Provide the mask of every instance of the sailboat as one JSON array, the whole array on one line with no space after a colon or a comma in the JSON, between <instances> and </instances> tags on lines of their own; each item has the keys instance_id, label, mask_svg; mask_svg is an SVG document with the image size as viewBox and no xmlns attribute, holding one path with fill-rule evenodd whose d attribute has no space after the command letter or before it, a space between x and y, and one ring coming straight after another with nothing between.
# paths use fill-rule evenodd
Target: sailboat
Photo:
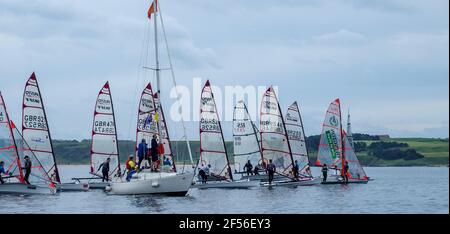
<instances>
[{"instance_id":1,"label":"sailboat","mask_svg":"<svg viewBox=\"0 0 450 234\"><path fill-rule=\"evenodd\" d=\"M87 191L89 188L88 184L84 183L61 183L59 172L56 161L49 127L42 97L35 73L33 72L26 83L23 96L22 115L22 131L23 137L28 144L35 155L39 159L43 166L45 171L49 174L59 190L70 191Z\"/></svg>"},{"instance_id":2,"label":"sailboat","mask_svg":"<svg viewBox=\"0 0 450 234\"><path fill-rule=\"evenodd\" d=\"M241 179L258 180L264 180L268 178L262 165L263 159L260 142L260 134L257 127L251 119L248 109L243 100L241 100L236 105L234 109L233 121L234 157L234 162L235 174L240 174L242 175ZM247 172L243 168L249 159L253 167L260 166L259 175L247 175Z\"/></svg>"},{"instance_id":3,"label":"sailboat","mask_svg":"<svg viewBox=\"0 0 450 234\"><path fill-rule=\"evenodd\" d=\"M291 144L283 115L275 92L272 86L265 91L261 104L260 124L261 144L264 160L264 164L267 165L271 159L276 167L276 174L280 176L279 178L274 178L274 180L271 184L267 182L262 182L261 186L305 185L310 185L317 184L317 181L309 178L301 178L297 179L293 176L292 171L294 163L295 162Z\"/></svg>"},{"instance_id":4,"label":"sailboat","mask_svg":"<svg viewBox=\"0 0 450 234\"><path fill-rule=\"evenodd\" d=\"M198 167L201 168L209 167L208 183L197 182L194 187L202 189L209 188L247 188L257 186L257 183L247 180L241 180L239 181L234 179L228 156L227 149L225 143L222 129L217 110L217 108L211 86L208 79L203 87L201 95L200 110L200 121L199 125L200 137L200 157Z\"/></svg>"},{"instance_id":5,"label":"sailboat","mask_svg":"<svg viewBox=\"0 0 450 234\"><path fill-rule=\"evenodd\" d=\"M326 181L321 184L336 184L345 183L344 178L344 172L343 166L347 161L349 165L348 178L348 183L367 183L369 179L361 166L347 135L347 134L342 128L342 122L340 100L336 98L330 105L326 113L326 116L323 125L319 146L318 155L316 163L316 166L324 166L324 165L336 171L334 175L329 175Z\"/></svg>"},{"instance_id":6,"label":"sailboat","mask_svg":"<svg viewBox=\"0 0 450 234\"><path fill-rule=\"evenodd\" d=\"M154 194L162 194L180 196L185 196L190 189L194 175L194 172L179 173L171 171L167 172L159 170L158 172L146 172L148 171L139 172L132 178L130 182L126 182L122 180L118 181L112 181L106 189L108 194L121 195ZM163 143L162 131L162 125L167 131L167 125L162 123L161 119L157 115L162 114L161 99L160 95L161 93L160 72L158 40L157 20L159 15L162 22L159 5L157 0L155 0L151 5L148 12L148 18L151 19L154 14L155 52L155 61L156 67L153 69L156 74L156 82L158 103L155 102L151 87L147 90L146 99L151 101L142 102L142 97L139 109L138 120L137 145L140 139L154 135L159 136L159 143ZM182 120L184 135L192 163L192 156L188 139L183 121ZM156 113L156 118L148 123L147 119L150 113ZM172 72L172 77L176 88L174 72L169 54L170 69ZM166 44L167 53L169 52L167 42ZM164 33L164 24L162 24ZM168 140L168 137L163 136ZM149 132L146 131L148 127Z\"/></svg>"},{"instance_id":7,"label":"sailboat","mask_svg":"<svg viewBox=\"0 0 450 234\"><path fill-rule=\"evenodd\" d=\"M5 183L0 183L0 194L55 194L57 191L56 186L39 160L30 149L27 143L23 138L16 126L9 118L5 102L1 93L0 94L0 161L4 162L4 168L6 172L6 175L0 175ZM24 158L26 155L30 158L32 165L31 173L28 179L30 185L26 184L24 172L22 169L25 165Z\"/></svg>"}]
</instances>

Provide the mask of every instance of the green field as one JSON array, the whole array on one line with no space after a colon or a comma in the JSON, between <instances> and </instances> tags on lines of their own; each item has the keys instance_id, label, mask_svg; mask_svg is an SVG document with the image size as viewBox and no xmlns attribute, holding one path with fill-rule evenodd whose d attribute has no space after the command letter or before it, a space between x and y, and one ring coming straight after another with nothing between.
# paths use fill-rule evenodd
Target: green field
<instances>
[{"instance_id":1,"label":"green field","mask_svg":"<svg viewBox=\"0 0 450 234\"><path fill-rule=\"evenodd\" d=\"M414 149L426 157L425 158L407 161L402 159L398 160L384 160L371 156L365 151L356 153L362 165L367 166L449 166L449 144L448 139L414 138L393 138L389 140L408 144L410 148ZM87 140L79 141L54 140L54 145L58 164L89 164L90 141ZM178 142L174 141L172 145L177 164L190 163L187 148L185 142ZM119 145L119 149L122 161L125 161L127 155L133 154L134 142L130 141L120 141ZM194 160L197 160L199 156L199 141L192 141L191 144ZM310 148L310 162L315 162L318 149ZM227 142L226 145L230 156L233 156L233 142ZM375 141L364 141L369 145ZM233 157L230 157L230 160L233 164Z\"/></svg>"}]
</instances>

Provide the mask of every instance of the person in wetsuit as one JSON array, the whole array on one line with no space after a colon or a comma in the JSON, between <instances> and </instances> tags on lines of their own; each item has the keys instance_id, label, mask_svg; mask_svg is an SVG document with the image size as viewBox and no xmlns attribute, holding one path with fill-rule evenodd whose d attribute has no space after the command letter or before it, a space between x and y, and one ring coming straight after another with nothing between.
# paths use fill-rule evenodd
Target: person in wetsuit
<instances>
[{"instance_id":1,"label":"person in wetsuit","mask_svg":"<svg viewBox=\"0 0 450 234\"><path fill-rule=\"evenodd\" d=\"M30 185L30 182L28 180L31 173L32 163L29 157L27 156L24 157L25 161L25 167L21 168L24 170L25 170L25 174L24 179L25 182Z\"/></svg>"},{"instance_id":2,"label":"person in wetsuit","mask_svg":"<svg viewBox=\"0 0 450 234\"><path fill-rule=\"evenodd\" d=\"M300 169L298 164L298 160L295 160L293 168L293 174L295 179L298 179L299 175L299 171Z\"/></svg>"},{"instance_id":3,"label":"person in wetsuit","mask_svg":"<svg viewBox=\"0 0 450 234\"><path fill-rule=\"evenodd\" d=\"M110 164L109 164L111 160L110 158L106 158L108 159L100 165L98 169L98 170L102 169L102 182L105 182L106 179L106 182L109 182L109 176Z\"/></svg>"},{"instance_id":4,"label":"person in wetsuit","mask_svg":"<svg viewBox=\"0 0 450 234\"><path fill-rule=\"evenodd\" d=\"M345 183L348 183L348 172L349 168L348 161L345 161L344 171L344 175L343 175Z\"/></svg>"},{"instance_id":5,"label":"person in wetsuit","mask_svg":"<svg viewBox=\"0 0 450 234\"><path fill-rule=\"evenodd\" d=\"M325 163L322 167L322 171L321 169L323 176L323 182L326 182L327 178L328 168L326 164Z\"/></svg>"},{"instance_id":6,"label":"person in wetsuit","mask_svg":"<svg viewBox=\"0 0 450 234\"><path fill-rule=\"evenodd\" d=\"M0 183L3 184L4 184L4 181L2 177L2 174L7 174L7 173L4 168L4 163L2 160L0 163Z\"/></svg>"},{"instance_id":7,"label":"person in wetsuit","mask_svg":"<svg viewBox=\"0 0 450 234\"><path fill-rule=\"evenodd\" d=\"M253 175L252 169L253 171L253 165L252 165L250 160L248 160L248 161L245 165L243 169L244 169L245 172L246 170L247 176Z\"/></svg>"},{"instance_id":8,"label":"person in wetsuit","mask_svg":"<svg viewBox=\"0 0 450 234\"><path fill-rule=\"evenodd\" d=\"M269 180L269 184L271 184L273 180L274 176L274 174L276 171L276 167L271 158L269 161L269 164L267 165L267 169Z\"/></svg>"}]
</instances>

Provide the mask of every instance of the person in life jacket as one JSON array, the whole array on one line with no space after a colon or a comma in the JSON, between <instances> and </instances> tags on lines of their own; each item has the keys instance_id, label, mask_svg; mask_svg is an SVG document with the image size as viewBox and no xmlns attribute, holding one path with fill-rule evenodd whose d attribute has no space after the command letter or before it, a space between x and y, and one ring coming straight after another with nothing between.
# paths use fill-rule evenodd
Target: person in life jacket
<instances>
[{"instance_id":1,"label":"person in life jacket","mask_svg":"<svg viewBox=\"0 0 450 234\"><path fill-rule=\"evenodd\" d=\"M153 135L153 139L151 141L151 150L152 168L153 171L157 171L158 168L157 165L159 149L159 145L157 141L157 136L155 135Z\"/></svg>"},{"instance_id":2,"label":"person in life jacket","mask_svg":"<svg viewBox=\"0 0 450 234\"><path fill-rule=\"evenodd\" d=\"M28 180L31 173L32 165L32 163L29 157L30 156L26 156L24 157L25 161L25 166L21 169L24 170L25 170L25 174L24 179L25 183L30 185L30 182Z\"/></svg>"},{"instance_id":3,"label":"person in life jacket","mask_svg":"<svg viewBox=\"0 0 450 234\"><path fill-rule=\"evenodd\" d=\"M132 177L136 172L136 165L134 161L134 158L131 154L126 162L127 175L126 180L127 182L131 182L130 181Z\"/></svg>"}]
</instances>

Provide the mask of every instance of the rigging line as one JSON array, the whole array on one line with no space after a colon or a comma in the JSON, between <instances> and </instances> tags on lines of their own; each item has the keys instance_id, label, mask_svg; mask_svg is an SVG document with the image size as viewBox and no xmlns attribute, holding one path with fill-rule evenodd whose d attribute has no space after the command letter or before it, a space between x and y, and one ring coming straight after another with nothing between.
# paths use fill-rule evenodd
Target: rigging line
<instances>
[{"instance_id":1,"label":"rigging line","mask_svg":"<svg viewBox=\"0 0 450 234\"><path fill-rule=\"evenodd\" d=\"M164 40L169 62L169 65L171 72L172 79L177 97L177 102L181 105L179 92L178 89L175 77L174 69L173 68L172 61L168 45L166 33L161 10L158 3L158 7L161 24L162 27ZM181 117L181 120L183 128L183 134L187 144L189 156L192 164L194 163L192 157L192 153L189 140L187 134L187 132L184 120L182 115ZM181 116L182 114L182 107L180 112Z\"/></svg>"}]
</instances>

